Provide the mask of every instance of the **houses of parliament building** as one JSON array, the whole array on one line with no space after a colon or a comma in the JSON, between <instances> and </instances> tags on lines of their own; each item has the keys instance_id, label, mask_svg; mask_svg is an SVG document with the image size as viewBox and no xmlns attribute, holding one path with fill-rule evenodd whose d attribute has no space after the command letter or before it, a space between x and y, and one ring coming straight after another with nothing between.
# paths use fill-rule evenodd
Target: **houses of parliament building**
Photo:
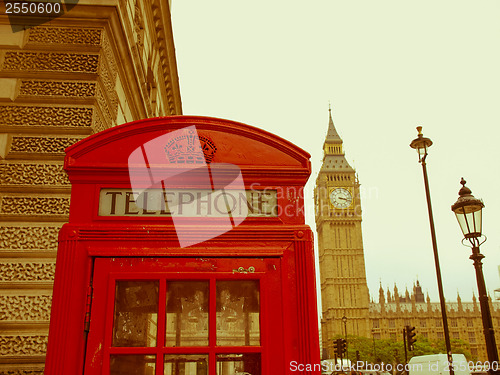
<instances>
[{"instance_id":1,"label":"houses of parliament building","mask_svg":"<svg viewBox=\"0 0 500 375\"><path fill-rule=\"evenodd\" d=\"M429 296L424 296L418 280L411 291L406 290L402 294L395 285L393 290L380 288L376 300L370 300L366 277L361 225L362 217L359 183L355 170L351 167L345 157L342 141L334 125L330 110L328 129L323 148L324 153L323 162L317 178L314 196L315 202L315 216L318 239L318 245L322 307L321 333L323 358L333 358L333 338L339 335L344 335L344 327L349 334L376 339L390 339L402 342L402 328L407 325L416 327L417 336L435 340L444 339L441 310L439 302L431 302ZM471 358L483 361L487 359L486 348L479 304L474 296L472 302L462 302L458 294L455 302L447 302L448 325L451 339L460 339L470 344ZM495 329L500 326L500 304L490 300L490 308Z\"/></svg>"}]
</instances>

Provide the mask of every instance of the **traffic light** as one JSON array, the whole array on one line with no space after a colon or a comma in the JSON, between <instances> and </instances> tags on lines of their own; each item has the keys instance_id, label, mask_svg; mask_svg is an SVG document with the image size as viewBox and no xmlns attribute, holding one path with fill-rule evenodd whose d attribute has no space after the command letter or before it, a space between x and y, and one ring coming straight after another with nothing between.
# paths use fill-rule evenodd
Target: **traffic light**
<instances>
[{"instance_id":1,"label":"traffic light","mask_svg":"<svg viewBox=\"0 0 500 375\"><path fill-rule=\"evenodd\" d=\"M406 335L407 347L409 351L412 351L413 350L413 346L416 341L415 335L416 337L415 328L416 327L406 326Z\"/></svg>"},{"instance_id":2,"label":"traffic light","mask_svg":"<svg viewBox=\"0 0 500 375\"><path fill-rule=\"evenodd\" d=\"M345 339L341 339L341 350L343 354L347 352L347 341Z\"/></svg>"},{"instance_id":3,"label":"traffic light","mask_svg":"<svg viewBox=\"0 0 500 375\"><path fill-rule=\"evenodd\" d=\"M346 351L342 348L344 348L344 344L345 340L341 339L337 339L335 340L334 341L334 352L338 355L336 356L342 357L342 354Z\"/></svg>"}]
</instances>

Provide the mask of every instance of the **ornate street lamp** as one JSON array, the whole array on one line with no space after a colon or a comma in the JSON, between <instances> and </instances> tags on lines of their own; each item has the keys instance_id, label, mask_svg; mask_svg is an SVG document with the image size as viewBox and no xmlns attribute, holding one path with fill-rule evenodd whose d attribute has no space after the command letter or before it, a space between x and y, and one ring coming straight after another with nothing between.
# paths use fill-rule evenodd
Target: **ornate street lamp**
<instances>
[{"instance_id":1,"label":"ornate street lamp","mask_svg":"<svg viewBox=\"0 0 500 375\"><path fill-rule=\"evenodd\" d=\"M488 358L490 364L494 363L498 364L498 355L487 293L482 268L482 259L485 257L480 252L479 246L486 241L486 237L482 233L482 210L484 207L482 200L475 198L472 194L470 189L465 186L466 182L462 177L461 181L462 187L459 192L459 198L451 208L456 216L464 237L461 243L467 246L464 242L468 240L472 249L472 254L470 258L474 263L478 288L484 333Z\"/></svg>"},{"instance_id":2,"label":"ornate street lamp","mask_svg":"<svg viewBox=\"0 0 500 375\"><path fill-rule=\"evenodd\" d=\"M452 363L452 356L451 345L448 327L445 300L444 295L439 261L433 216L431 203L429 186L426 165L426 160L428 148L432 145L432 141L428 138L423 137L421 126L417 127L418 137L411 142L410 147L417 150L419 157L419 161L422 165L425 190L426 194L428 212L430 224L431 235L433 250L436 272L441 310L443 325L444 335L447 353L448 362L450 363L449 370L450 375L454 375Z\"/></svg>"}]
</instances>

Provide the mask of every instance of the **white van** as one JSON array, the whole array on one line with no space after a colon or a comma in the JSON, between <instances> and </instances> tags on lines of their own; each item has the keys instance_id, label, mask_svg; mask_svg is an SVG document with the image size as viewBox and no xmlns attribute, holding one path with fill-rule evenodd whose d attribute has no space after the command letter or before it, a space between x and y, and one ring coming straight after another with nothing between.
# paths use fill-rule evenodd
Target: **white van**
<instances>
[{"instance_id":1,"label":"white van","mask_svg":"<svg viewBox=\"0 0 500 375\"><path fill-rule=\"evenodd\" d=\"M448 359L446 354L434 354L430 355L416 356L410 359L407 365L407 368L409 375L449 375L449 368ZM469 367L469 363L463 354L452 354L453 368L455 375L472 375Z\"/></svg>"}]
</instances>

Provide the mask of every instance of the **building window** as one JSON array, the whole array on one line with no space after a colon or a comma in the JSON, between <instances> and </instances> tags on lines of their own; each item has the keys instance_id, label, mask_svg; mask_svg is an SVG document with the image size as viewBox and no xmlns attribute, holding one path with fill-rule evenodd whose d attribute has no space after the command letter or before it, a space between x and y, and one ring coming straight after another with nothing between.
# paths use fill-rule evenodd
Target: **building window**
<instances>
[{"instance_id":1,"label":"building window","mask_svg":"<svg viewBox=\"0 0 500 375\"><path fill-rule=\"evenodd\" d=\"M469 332L468 335L469 339L469 343L475 343L476 341L475 337L475 333L473 332Z\"/></svg>"},{"instance_id":2,"label":"building window","mask_svg":"<svg viewBox=\"0 0 500 375\"><path fill-rule=\"evenodd\" d=\"M376 329L380 328L379 320L378 319L374 319L373 322L373 328Z\"/></svg>"},{"instance_id":3,"label":"building window","mask_svg":"<svg viewBox=\"0 0 500 375\"><path fill-rule=\"evenodd\" d=\"M476 357L478 353L477 350L477 348L471 348L471 352L472 356Z\"/></svg>"},{"instance_id":4,"label":"building window","mask_svg":"<svg viewBox=\"0 0 500 375\"><path fill-rule=\"evenodd\" d=\"M389 328L395 328L395 321L394 319L390 319L389 322Z\"/></svg>"},{"instance_id":5,"label":"building window","mask_svg":"<svg viewBox=\"0 0 500 375\"><path fill-rule=\"evenodd\" d=\"M457 319L451 319L450 323L451 327L455 327L454 328L458 327Z\"/></svg>"},{"instance_id":6,"label":"building window","mask_svg":"<svg viewBox=\"0 0 500 375\"><path fill-rule=\"evenodd\" d=\"M444 339L444 333L442 332L437 332L437 339L440 340Z\"/></svg>"},{"instance_id":7,"label":"building window","mask_svg":"<svg viewBox=\"0 0 500 375\"><path fill-rule=\"evenodd\" d=\"M420 327L425 328L426 326L426 320L422 319L420 321Z\"/></svg>"},{"instance_id":8,"label":"building window","mask_svg":"<svg viewBox=\"0 0 500 375\"><path fill-rule=\"evenodd\" d=\"M472 319L468 319L467 322L467 327L472 327L474 326L473 321Z\"/></svg>"},{"instance_id":9,"label":"building window","mask_svg":"<svg viewBox=\"0 0 500 375\"><path fill-rule=\"evenodd\" d=\"M412 324L410 319L405 319L404 322L405 326L411 326Z\"/></svg>"},{"instance_id":10,"label":"building window","mask_svg":"<svg viewBox=\"0 0 500 375\"><path fill-rule=\"evenodd\" d=\"M421 336L425 338L428 338L428 333L427 332L423 332L422 334L421 332Z\"/></svg>"},{"instance_id":11,"label":"building window","mask_svg":"<svg viewBox=\"0 0 500 375\"><path fill-rule=\"evenodd\" d=\"M442 327L442 320L440 319L435 319L435 327Z\"/></svg>"},{"instance_id":12,"label":"building window","mask_svg":"<svg viewBox=\"0 0 500 375\"><path fill-rule=\"evenodd\" d=\"M460 337L459 332L453 332L452 335L453 339L459 339Z\"/></svg>"}]
</instances>

